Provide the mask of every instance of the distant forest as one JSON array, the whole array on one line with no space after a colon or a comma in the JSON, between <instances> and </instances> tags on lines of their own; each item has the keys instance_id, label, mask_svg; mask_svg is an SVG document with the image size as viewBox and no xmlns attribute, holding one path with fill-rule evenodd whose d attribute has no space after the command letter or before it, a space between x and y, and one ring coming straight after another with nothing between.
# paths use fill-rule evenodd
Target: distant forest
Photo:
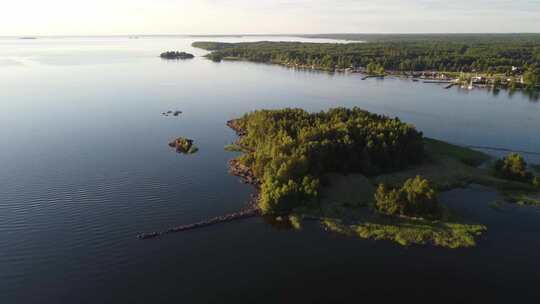
<instances>
[{"instance_id":1,"label":"distant forest","mask_svg":"<svg viewBox=\"0 0 540 304\"><path fill-rule=\"evenodd\" d=\"M540 34L437 34L407 35L355 34L327 34L323 35L308 35L303 37L316 38L330 38L367 41L343 44L333 43L269 42L238 43L196 42L192 46L212 51L208 58L218 61L228 58L238 58L251 61L305 66L327 70L366 67L371 63L382 66L385 70L396 71L420 71L431 70L457 72L512 73L514 66L522 70L540 66Z\"/></svg>"}]
</instances>

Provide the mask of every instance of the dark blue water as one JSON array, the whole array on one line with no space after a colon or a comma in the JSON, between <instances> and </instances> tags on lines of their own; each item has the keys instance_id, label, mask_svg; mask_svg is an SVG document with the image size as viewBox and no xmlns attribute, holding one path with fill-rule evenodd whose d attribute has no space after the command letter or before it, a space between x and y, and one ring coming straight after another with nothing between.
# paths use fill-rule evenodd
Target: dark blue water
<instances>
[{"instance_id":1,"label":"dark blue water","mask_svg":"<svg viewBox=\"0 0 540 304\"><path fill-rule=\"evenodd\" d=\"M429 136L461 144L491 146L540 152L540 103L521 93L510 95L506 92L443 90L441 86L394 79L361 81L359 76L300 71L269 65L235 62L214 63L202 58L177 62L164 61L156 56L162 51L177 49L202 55L206 52L190 48L191 38L83 38L26 40L0 39L0 303L231 303L324 303L408 297L468 301L476 299L500 301L521 299L531 301L540 298L535 288L539 279L540 215L538 208L518 208L502 213L487 207L496 195L482 187L445 193L443 200L474 221L487 224L491 229L476 249L450 250L431 248L403 248L391 243L357 240L326 234L313 222L300 232L278 230L258 218L169 236L157 241L137 241L137 233L164 229L237 210L245 204L252 190L227 173L226 161L235 156L222 148L236 138L224 122L253 109L299 107L314 111L340 106L357 106L414 123ZM187 156L174 153L166 144L178 135L195 139L199 153ZM163 117L161 111L183 110L181 117ZM540 162L534 155L527 155L531 162ZM253 37L241 40L271 40Z\"/></svg>"}]
</instances>

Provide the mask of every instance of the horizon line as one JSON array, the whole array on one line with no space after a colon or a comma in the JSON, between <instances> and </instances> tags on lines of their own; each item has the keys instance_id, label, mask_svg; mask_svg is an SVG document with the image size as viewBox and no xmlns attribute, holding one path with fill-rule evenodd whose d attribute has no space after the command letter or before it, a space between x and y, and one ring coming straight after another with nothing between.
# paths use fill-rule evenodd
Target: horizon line
<instances>
[{"instance_id":1,"label":"horizon line","mask_svg":"<svg viewBox=\"0 0 540 304\"><path fill-rule=\"evenodd\" d=\"M40 35L19 34L0 35L3 38L7 38L44 37L117 37L134 36L145 37L160 37L174 36L197 37L220 37L243 36L306 36L329 35L477 35L481 34L486 35L511 35L534 34L540 34L540 32L372 32L368 33L356 32L330 32L328 33L274 33L258 34L254 33L248 34L249 33L227 34L138 34L134 33L128 34L52 34Z\"/></svg>"}]
</instances>

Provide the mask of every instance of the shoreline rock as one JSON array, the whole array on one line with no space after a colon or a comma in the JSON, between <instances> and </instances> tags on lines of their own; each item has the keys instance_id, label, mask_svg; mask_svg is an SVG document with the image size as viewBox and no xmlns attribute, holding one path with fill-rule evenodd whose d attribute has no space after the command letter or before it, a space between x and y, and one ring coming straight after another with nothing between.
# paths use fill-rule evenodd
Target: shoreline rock
<instances>
[{"instance_id":1,"label":"shoreline rock","mask_svg":"<svg viewBox=\"0 0 540 304\"><path fill-rule=\"evenodd\" d=\"M251 169L251 168L248 167L242 164L237 160L233 159L229 161L229 172L233 175L239 177L242 183L247 184L253 185L257 189L261 188L260 187L260 182L254 175Z\"/></svg>"},{"instance_id":2,"label":"shoreline rock","mask_svg":"<svg viewBox=\"0 0 540 304\"><path fill-rule=\"evenodd\" d=\"M241 129L237 124L238 119L235 119L227 121L226 125L230 128L240 137L244 136L247 134L245 130Z\"/></svg>"}]
</instances>

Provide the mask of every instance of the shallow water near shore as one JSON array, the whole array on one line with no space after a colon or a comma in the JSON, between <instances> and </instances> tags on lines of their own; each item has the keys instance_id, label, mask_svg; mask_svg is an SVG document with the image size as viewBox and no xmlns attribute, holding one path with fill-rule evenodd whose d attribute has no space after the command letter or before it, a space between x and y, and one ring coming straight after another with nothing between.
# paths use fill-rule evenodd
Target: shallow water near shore
<instances>
[{"instance_id":1,"label":"shallow water near shore","mask_svg":"<svg viewBox=\"0 0 540 304\"><path fill-rule=\"evenodd\" d=\"M539 278L540 208L511 206L501 211L488 206L497 198L493 191L477 186L443 193L442 201L466 219L489 227L475 249L453 250L425 247L404 248L389 242L375 242L343 237L323 231L316 222L308 222L302 231L280 230L258 217L167 236L157 240L142 241L135 238L140 232L161 231L173 226L192 223L241 209L254 191L227 173L227 161L236 155L222 149L236 138L225 122L253 109L299 107L315 112L337 106L357 106L373 112L395 116L416 125L427 136L459 144L497 147L540 152L540 104L524 94L481 90L466 91L394 78L361 80L361 76L296 70L279 66L238 62L214 63L200 57L184 61L168 61L158 58L161 51L178 50L201 56L206 51L190 48L191 42L211 38L151 37L136 38L46 38L34 40L0 39L0 139L0 240L0 303L148 303L180 301L187 303L261 302L323 303L364 299L398 299L405 295L418 298L504 302L513 299L532 301L540 298L534 291ZM168 147L169 141L182 135L195 140L199 153L181 156ZM214 38L220 41L303 40L291 37L251 37L247 38ZM160 115L167 110L184 112L177 117ZM538 155L526 155L530 162L540 163Z\"/></svg>"}]
</instances>

